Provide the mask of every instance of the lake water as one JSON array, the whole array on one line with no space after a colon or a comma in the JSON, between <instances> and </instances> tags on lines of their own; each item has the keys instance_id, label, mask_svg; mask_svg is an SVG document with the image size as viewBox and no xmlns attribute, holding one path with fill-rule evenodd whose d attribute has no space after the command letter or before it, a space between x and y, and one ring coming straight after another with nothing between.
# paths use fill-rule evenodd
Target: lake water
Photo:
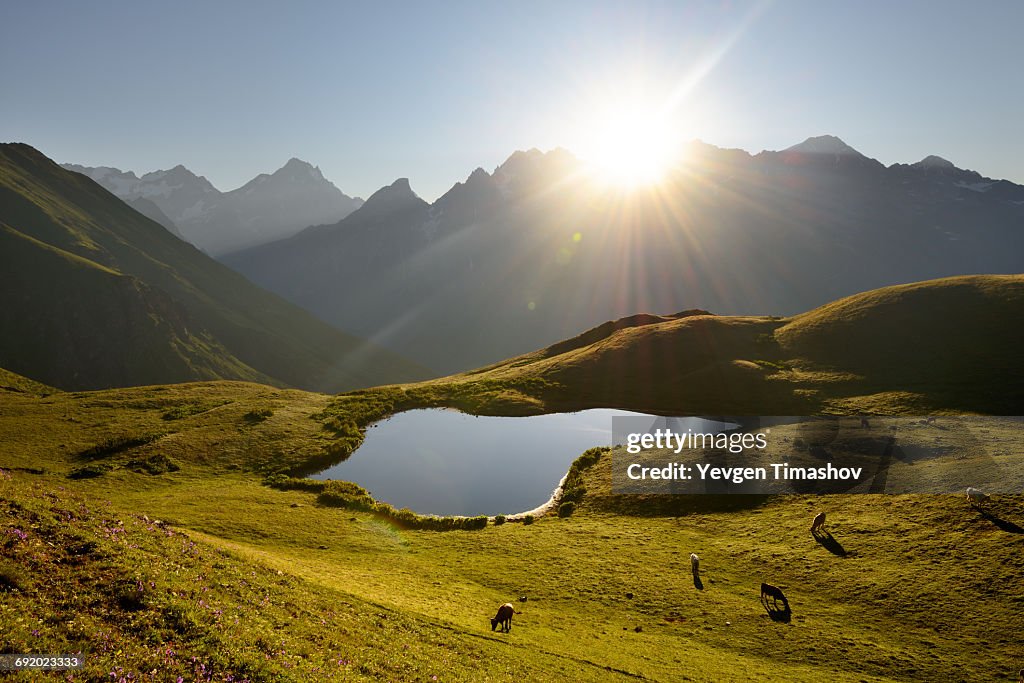
<instances>
[{"instance_id":1,"label":"lake water","mask_svg":"<svg viewBox=\"0 0 1024 683\"><path fill-rule=\"evenodd\" d=\"M571 464L581 453L591 447L612 445L612 416L643 414L613 409L598 409L524 417L481 417L443 409L422 409L400 413L370 427L360 448L347 460L313 476L317 479L340 479L355 482L367 489L376 499L423 514L453 515L508 514L531 510L545 503Z\"/></svg>"}]
</instances>

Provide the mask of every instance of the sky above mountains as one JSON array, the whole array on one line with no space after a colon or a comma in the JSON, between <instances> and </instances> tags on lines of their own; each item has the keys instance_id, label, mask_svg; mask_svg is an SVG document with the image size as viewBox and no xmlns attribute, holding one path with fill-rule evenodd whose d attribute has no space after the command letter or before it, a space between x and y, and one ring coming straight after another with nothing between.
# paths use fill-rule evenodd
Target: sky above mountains
<instances>
[{"instance_id":1,"label":"sky above mountains","mask_svg":"<svg viewBox=\"0 0 1024 683\"><path fill-rule=\"evenodd\" d=\"M653 117L666 148L690 138L748 150L783 149L813 134L832 133L884 164L915 161L933 153L988 176L1024 182L1024 90L1019 87L1024 48L1017 34L1024 21L1024 3L901 2L860 5L796 0L789 2L623 3L596 2L446 3L204 3L64 2L4 3L0 10L0 130L4 139L28 142L56 160L145 171L182 164L208 177L220 190L229 190L294 156L312 161L344 192L364 196L404 175L418 194L431 201L479 165L491 170L516 149L565 147L583 157L609 143L629 146L631 137L613 124L625 120L634 130Z\"/></svg>"}]
</instances>

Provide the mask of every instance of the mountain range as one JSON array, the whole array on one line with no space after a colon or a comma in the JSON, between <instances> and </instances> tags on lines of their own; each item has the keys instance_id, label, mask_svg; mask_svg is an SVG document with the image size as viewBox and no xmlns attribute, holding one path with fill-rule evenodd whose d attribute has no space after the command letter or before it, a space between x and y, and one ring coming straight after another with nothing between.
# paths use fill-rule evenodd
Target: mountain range
<instances>
[{"instance_id":1,"label":"mountain range","mask_svg":"<svg viewBox=\"0 0 1024 683\"><path fill-rule=\"evenodd\" d=\"M403 178L373 194L362 207L335 223L310 227L292 237L222 256L221 261L335 326L370 339L443 373L465 370L542 347L609 320L644 311L663 314L698 308L721 314L793 314L860 291L895 284L963 274L1024 272L1024 186L984 177L933 155L913 164L882 165L832 136L819 136L784 150L755 154L695 142L659 186L626 192L598 185L581 162L566 150L516 152L491 173L479 168L433 203L423 201Z\"/></svg>"},{"instance_id":2,"label":"mountain range","mask_svg":"<svg viewBox=\"0 0 1024 683\"><path fill-rule=\"evenodd\" d=\"M86 389L207 379L242 379L275 385L334 391L423 377L426 371L396 355L330 327L299 308L262 289L175 236L85 176L65 170L33 148L23 144L0 144L0 309L0 367L62 389Z\"/></svg>"},{"instance_id":3,"label":"mountain range","mask_svg":"<svg viewBox=\"0 0 1024 683\"><path fill-rule=\"evenodd\" d=\"M271 174L261 174L236 190L221 193L204 176L198 176L183 166L147 173L138 178L134 172L108 167L90 167L63 163L65 169L86 175L148 217L163 225L172 232L210 254L218 254L288 237L309 226L336 222L360 206L363 200L347 196L323 176L320 169L293 157L281 168Z\"/></svg>"}]
</instances>

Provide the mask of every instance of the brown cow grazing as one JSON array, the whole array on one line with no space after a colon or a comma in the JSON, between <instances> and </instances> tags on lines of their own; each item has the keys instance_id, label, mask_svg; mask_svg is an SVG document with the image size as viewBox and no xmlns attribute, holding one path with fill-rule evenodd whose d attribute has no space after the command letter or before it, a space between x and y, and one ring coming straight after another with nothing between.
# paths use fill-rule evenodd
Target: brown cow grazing
<instances>
[{"instance_id":1,"label":"brown cow grazing","mask_svg":"<svg viewBox=\"0 0 1024 683\"><path fill-rule=\"evenodd\" d=\"M814 518L812 522L811 529L811 533L814 534L820 530L824 526L826 518L825 512L819 512Z\"/></svg>"},{"instance_id":2,"label":"brown cow grazing","mask_svg":"<svg viewBox=\"0 0 1024 683\"><path fill-rule=\"evenodd\" d=\"M513 605L510 603L506 603L499 607L495 617L490 620L493 632L500 623L502 626L502 632L509 632L511 628L512 617L515 612Z\"/></svg>"}]
</instances>

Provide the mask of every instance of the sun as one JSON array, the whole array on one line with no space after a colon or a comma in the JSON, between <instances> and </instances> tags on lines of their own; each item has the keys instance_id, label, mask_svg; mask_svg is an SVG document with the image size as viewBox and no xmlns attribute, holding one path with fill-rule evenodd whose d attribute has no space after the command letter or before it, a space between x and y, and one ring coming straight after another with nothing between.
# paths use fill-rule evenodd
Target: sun
<instances>
[{"instance_id":1,"label":"sun","mask_svg":"<svg viewBox=\"0 0 1024 683\"><path fill-rule=\"evenodd\" d=\"M592 116L590 123L579 132L582 139L576 154L589 165L598 181L626 189L630 189L653 185L661 181L676 160L678 149L678 136L665 115L656 108L633 105L622 105L609 108Z\"/></svg>"}]
</instances>

